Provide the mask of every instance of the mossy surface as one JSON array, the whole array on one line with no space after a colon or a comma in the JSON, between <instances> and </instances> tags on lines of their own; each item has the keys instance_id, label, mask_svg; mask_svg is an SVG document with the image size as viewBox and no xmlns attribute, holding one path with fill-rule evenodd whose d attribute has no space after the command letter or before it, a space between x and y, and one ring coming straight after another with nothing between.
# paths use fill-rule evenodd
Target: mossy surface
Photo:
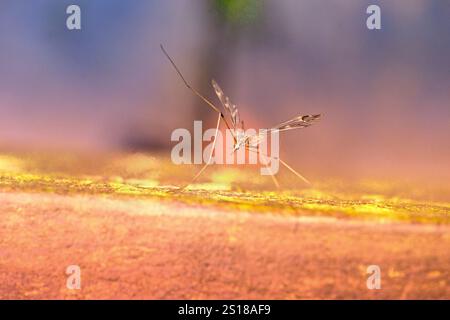
<instances>
[{"instance_id":1,"label":"mossy surface","mask_svg":"<svg viewBox=\"0 0 450 320\"><path fill-rule=\"evenodd\" d=\"M424 191L417 187L393 182L367 181L346 184L341 181L329 181L315 182L314 186L276 189L271 183L270 177L265 179L247 168L222 167L214 166L198 183L182 188L196 170L191 166L173 166L167 159L141 154L132 154L97 158L54 155L0 155L0 192L40 192L62 194L85 194L118 197L157 199L161 201L176 201L192 205L211 206L226 210L277 214L282 215L327 216L342 218L373 219L380 221L406 221L416 223L450 224L450 203L445 200L445 193L441 196L437 202Z\"/></svg>"}]
</instances>

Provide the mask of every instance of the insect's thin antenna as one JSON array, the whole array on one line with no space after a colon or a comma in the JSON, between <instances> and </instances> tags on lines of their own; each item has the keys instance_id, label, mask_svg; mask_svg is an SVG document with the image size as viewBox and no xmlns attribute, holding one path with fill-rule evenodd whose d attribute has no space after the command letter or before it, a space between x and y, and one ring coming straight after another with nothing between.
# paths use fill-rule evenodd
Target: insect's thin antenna
<instances>
[{"instance_id":1,"label":"insect's thin antenna","mask_svg":"<svg viewBox=\"0 0 450 320\"><path fill-rule=\"evenodd\" d=\"M186 80L180 70L164 48L164 47L161 43L160 45L161 49L164 54L170 62L188 89L190 90L197 96L201 99L209 106L215 111L219 113L221 117L228 129L228 130L232 130L228 123L227 120L221 111L215 105L199 92L190 85ZM233 134L234 139L235 138L236 141L236 139Z\"/></svg>"},{"instance_id":2,"label":"insect's thin antenna","mask_svg":"<svg viewBox=\"0 0 450 320\"><path fill-rule=\"evenodd\" d=\"M206 103L215 111L219 113L221 113L221 112L214 104L201 94L189 84L175 63L169 55L161 43L160 45L161 49L176 71L188 89L192 91L193 93L199 97Z\"/></svg>"},{"instance_id":3,"label":"insect's thin antenna","mask_svg":"<svg viewBox=\"0 0 450 320\"><path fill-rule=\"evenodd\" d=\"M221 111L211 102L205 97L201 94L189 84L175 63L169 55L164 48L162 44L160 44L161 49L172 65L188 89L189 89L206 103L214 110L219 113L221 113Z\"/></svg>"},{"instance_id":4,"label":"insect's thin antenna","mask_svg":"<svg viewBox=\"0 0 450 320\"><path fill-rule=\"evenodd\" d=\"M283 165L298 177L306 183L310 185L311 183L304 177L299 173L296 171L285 162L279 157L278 158Z\"/></svg>"}]
</instances>

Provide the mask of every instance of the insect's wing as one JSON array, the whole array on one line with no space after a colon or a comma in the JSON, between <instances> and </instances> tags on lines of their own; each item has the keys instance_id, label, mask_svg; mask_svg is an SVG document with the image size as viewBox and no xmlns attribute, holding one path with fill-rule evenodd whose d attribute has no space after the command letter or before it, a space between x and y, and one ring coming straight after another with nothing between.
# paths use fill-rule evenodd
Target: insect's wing
<instances>
[{"instance_id":1,"label":"insect's wing","mask_svg":"<svg viewBox=\"0 0 450 320\"><path fill-rule=\"evenodd\" d=\"M223 91L214 79L211 82L216 94L218 97L221 103L228 112L230 110L226 104L226 97Z\"/></svg>"},{"instance_id":2,"label":"insect's wing","mask_svg":"<svg viewBox=\"0 0 450 320\"><path fill-rule=\"evenodd\" d=\"M296 117L290 120L289 120L269 129L271 131L283 131L295 129L308 127L318 120L319 120L321 116L322 115L319 114L315 115L304 115Z\"/></svg>"},{"instance_id":3,"label":"insect's wing","mask_svg":"<svg viewBox=\"0 0 450 320\"><path fill-rule=\"evenodd\" d=\"M237 107L233 104L231 103L230 99L226 96L225 95L223 91L220 87L215 80L212 80L212 85L221 103L230 116L234 129L238 129L237 128L240 123L240 119L239 114Z\"/></svg>"}]
</instances>

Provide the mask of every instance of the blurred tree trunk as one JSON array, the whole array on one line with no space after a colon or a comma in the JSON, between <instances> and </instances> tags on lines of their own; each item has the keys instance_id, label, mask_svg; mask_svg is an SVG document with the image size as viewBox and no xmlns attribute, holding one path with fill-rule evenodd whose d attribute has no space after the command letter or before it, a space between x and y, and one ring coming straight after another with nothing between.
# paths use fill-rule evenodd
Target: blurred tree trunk
<instances>
[{"instance_id":1,"label":"blurred tree trunk","mask_svg":"<svg viewBox=\"0 0 450 320\"><path fill-rule=\"evenodd\" d=\"M231 94L226 89L230 87L233 76L231 72L232 66L235 63L238 51L239 43L244 40L250 40L257 35L263 22L264 4L264 0L205 0L206 13L207 19L205 28L209 31L209 37L206 41L203 50L200 54L202 63L198 81L200 84L200 91L212 99L214 103L219 103L211 86L211 79L213 78L223 87L226 94ZM205 126L213 127L215 123L216 115L203 105L195 104L194 113L195 119L201 119L206 121Z\"/></svg>"}]
</instances>

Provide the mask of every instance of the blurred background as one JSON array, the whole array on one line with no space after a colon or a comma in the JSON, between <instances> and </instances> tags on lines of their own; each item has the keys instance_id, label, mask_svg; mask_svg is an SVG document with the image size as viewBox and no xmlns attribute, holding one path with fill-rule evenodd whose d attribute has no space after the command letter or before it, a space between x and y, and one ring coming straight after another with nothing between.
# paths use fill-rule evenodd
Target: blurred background
<instances>
[{"instance_id":1,"label":"blurred background","mask_svg":"<svg viewBox=\"0 0 450 320\"><path fill-rule=\"evenodd\" d=\"M441 0L347 1L311 0L180 0L176 1L126 0L1 0L0 5L0 152L59 150L81 152L143 151L169 153L172 146L170 135L174 129L183 127L191 130L195 119L205 120L205 127L213 127L217 116L187 90L160 51L159 44L163 43L190 82L211 99L215 99L209 80L216 79L240 110L247 127L262 128L272 126L299 114L321 113L325 116L321 122L305 130L288 132L282 135L281 155L310 176L357 177L392 177L446 182L450 177L450 37L450 2ZM80 5L82 12L82 31L69 31L66 27L66 7L71 4ZM382 29L374 31L366 29L366 9L371 3L381 6Z\"/></svg>"}]
</instances>

